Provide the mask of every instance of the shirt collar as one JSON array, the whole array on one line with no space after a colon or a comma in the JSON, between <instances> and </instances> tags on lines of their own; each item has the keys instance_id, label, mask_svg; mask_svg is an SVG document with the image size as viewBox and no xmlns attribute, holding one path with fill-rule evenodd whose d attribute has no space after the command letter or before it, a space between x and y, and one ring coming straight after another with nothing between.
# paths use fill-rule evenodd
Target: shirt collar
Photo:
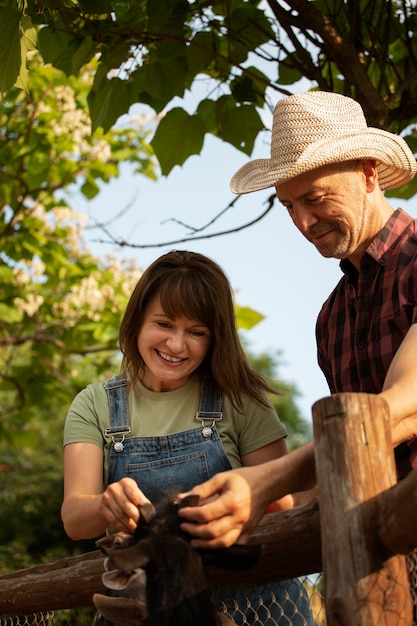
<instances>
[{"instance_id":1,"label":"shirt collar","mask_svg":"<svg viewBox=\"0 0 417 626\"><path fill-rule=\"evenodd\" d=\"M399 240L408 226L414 219L403 210L399 208L393 212L389 219L372 241L365 252L361 260L361 266L366 265L372 260L382 265L386 262L386 258L394 251ZM350 277L356 270L352 263L347 259L342 259L340 263L341 270Z\"/></svg>"}]
</instances>

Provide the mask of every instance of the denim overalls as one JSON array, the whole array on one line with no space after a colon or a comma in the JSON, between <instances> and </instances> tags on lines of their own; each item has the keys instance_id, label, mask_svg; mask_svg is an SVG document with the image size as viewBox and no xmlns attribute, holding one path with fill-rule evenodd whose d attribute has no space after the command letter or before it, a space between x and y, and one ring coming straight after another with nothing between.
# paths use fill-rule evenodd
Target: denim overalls
<instances>
[{"instance_id":1,"label":"denim overalls","mask_svg":"<svg viewBox=\"0 0 417 626\"><path fill-rule=\"evenodd\" d=\"M104 384L108 396L110 415L110 427L105 430L105 437L113 439L110 454L108 484L127 476L133 478L147 497L154 503L168 493L186 492L196 485L206 481L217 473L231 469L230 463L225 453L215 423L222 418L222 394L218 388L204 381L197 418L201 423L201 428L194 428L170 435L141 437L131 436L131 429L129 424L127 383L123 375L117 375ZM228 613L238 626L242 624L262 624L266 626L313 625L308 597L304 587L297 578L246 589L224 589L212 590L219 608Z\"/></svg>"}]
</instances>

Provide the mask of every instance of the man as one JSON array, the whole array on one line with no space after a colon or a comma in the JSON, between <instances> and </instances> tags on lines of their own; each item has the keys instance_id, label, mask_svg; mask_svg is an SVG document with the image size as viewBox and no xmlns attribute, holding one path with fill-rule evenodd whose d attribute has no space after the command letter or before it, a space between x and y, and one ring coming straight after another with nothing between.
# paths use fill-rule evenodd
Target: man
<instances>
[{"instance_id":1,"label":"man","mask_svg":"<svg viewBox=\"0 0 417 626\"><path fill-rule=\"evenodd\" d=\"M323 256L341 259L342 278L323 306L317 321L316 332L319 364L325 375L331 392L363 392L380 394L389 405L399 478L417 466L417 222L402 210L394 210L383 195L384 190L399 187L410 181L417 171L417 164L404 139L383 130L368 127L361 106L352 99L337 94L315 91L288 97L278 102L274 114L270 159L257 159L242 167L231 179L232 192L240 194L275 187L278 199L286 208L295 225ZM313 442L287 456L255 468L244 468L219 475L192 490L204 498L218 497L197 509L183 509L182 514L188 521L182 527L194 536L194 546L216 547L230 545L243 533L249 533L259 521L268 503L289 493L311 488L315 483Z\"/></svg>"}]
</instances>

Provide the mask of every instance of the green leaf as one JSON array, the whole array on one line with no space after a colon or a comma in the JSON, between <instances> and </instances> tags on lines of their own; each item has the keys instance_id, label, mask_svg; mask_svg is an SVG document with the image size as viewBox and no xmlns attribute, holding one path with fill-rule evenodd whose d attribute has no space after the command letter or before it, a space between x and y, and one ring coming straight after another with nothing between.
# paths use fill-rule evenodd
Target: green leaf
<instances>
[{"instance_id":1,"label":"green leaf","mask_svg":"<svg viewBox=\"0 0 417 626\"><path fill-rule=\"evenodd\" d=\"M198 114L204 123L206 131L231 144L246 154L250 155L253 149L254 143L258 134L264 127L261 119L253 105L237 105L236 101L233 96L223 96L216 101L208 99L201 101L198 110Z\"/></svg>"},{"instance_id":2,"label":"green leaf","mask_svg":"<svg viewBox=\"0 0 417 626\"><path fill-rule=\"evenodd\" d=\"M148 104L154 108L156 112L159 112L176 96L182 97L186 86L187 76L187 70L184 58L166 58L154 58L153 62L144 65L134 72L131 77L137 86L137 100Z\"/></svg>"},{"instance_id":3,"label":"green leaf","mask_svg":"<svg viewBox=\"0 0 417 626\"><path fill-rule=\"evenodd\" d=\"M383 193L387 198L391 197L395 198L408 200L417 194L417 176L408 183L399 188L388 190Z\"/></svg>"},{"instance_id":4,"label":"green leaf","mask_svg":"<svg viewBox=\"0 0 417 626\"><path fill-rule=\"evenodd\" d=\"M195 76L200 73L204 72L213 62L213 60L216 50L216 41L214 33L205 31L206 32L197 32L191 41L186 53L187 65L191 75Z\"/></svg>"},{"instance_id":5,"label":"green leaf","mask_svg":"<svg viewBox=\"0 0 417 626\"><path fill-rule=\"evenodd\" d=\"M87 177L86 180L81 187L81 190L84 196L89 200L93 198L99 193L100 189L98 185L95 181L95 180L90 177Z\"/></svg>"},{"instance_id":6,"label":"green leaf","mask_svg":"<svg viewBox=\"0 0 417 626\"><path fill-rule=\"evenodd\" d=\"M31 18L25 15L23 15L21 19L20 25L22 36L22 40L26 43L24 43L26 51L35 50L37 47L37 31L32 22Z\"/></svg>"},{"instance_id":7,"label":"green leaf","mask_svg":"<svg viewBox=\"0 0 417 626\"><path fill-rule=\"evenodd\" d=\"M21 14L16 10L11 7L7 7L0 12L0 39L1 43L0 50L0 89L3 93L15 84L20 71L22 60L21 54L20 33L20 22Z\"/></svg>"},{"instance_id":8,"label":"green leaf","mask_svg":"<svg viewBox=\"0 0 417 626\"><path fill-rule=\"evenodd\" d=\"M228 33L229 47L230 50L229 55L234 65L241 63L247 59L248 54L275 36L269 20L265 14L265 11L257 7L250 3L246 2L239 4L236 8L232 10L230 18L230 30L232 37Z\"/></svg>"},{"instance_id":9,"label":"green leaf","mask_svg":"<svg viewBox=\"0 0 417 626\"><path fill-rule=\"evenodd\" d=\"M108 132L117 119L128 111L131 101L132 84L129 82L116 77L109 80L107 79L101 81L98 87L91 90L88 97L88 101L92 123L92 132L102 126L104 133Z\"/></svg>"},{"instance_id":10,"label":"green leaf","mask_svg":"<svg viewBox=\"0 0 417 626\"><path fill-rule=\"evenodd\" d=\"M51 160L49 154L41 153L38 151L37 153L29 155L27 160L27 164L31 179L33 178L36 182L39 178L39 175L43 175L49 168Z\"/></svg>"},{"instance_id":11,"label":"green leaf","mask_svg":"<svg viewBox=\"0 0 417 626\"><path fill-rule=\"evenodd\" d=\"M148 28L150 32L154 32L163 33L167 35L172 35L179 38L183 33L185 23L189 9L189 4L188 0L158 0L158 2L150 0L147 6L148 10L149 22Z\"/></svg>"},{"instance_id":12,"label":"green leaf","mask_svg":"<svg viewBox=\"0 0 417 626\"><path fill-rule=\"evenodd\" d=\"M161 120L151 144L159 161L162 173L167 176L175 165L182 165L189 156L200 153L202 149L204 141L205 129L201 119L197 116L191 116L187 112L180 108L175 108L168 112L165 117Z\"/></svg>"},{"instance_id":13,"label":"green leaf","mask_svg":"<svg viewBox=\"0 0 417 626\"><path fill-rule=\"evenodd\" d=\"M81 39L75 39L73 35L69 33L48 27L40 29L38 37L39 43L39 49L45 62L53 64L55 68L62 70L67 76L71 74L73 70L74 55L79 54L79 48L82 42ZM84 48L82 53L84 55Z\"/></svg>"},{"instance_id":14,"label":"green leaf","mask_svg":"<svg viewBox=\"0 0 417 626\"><path fill-rule=\"evenodd\" d=\"M253 105L240 105L232 108L228 106L224 108L219 106L219 129L218 136L222 139L248 155L252 153L255 141L258 134L264 127L262 120Z\"/></svg>"},{"instance_id":15,"label":"green leaf","mask_svg":"<svg viewBox=\"0 0 417 626\"><path fill-rule=\"evenodd\" d=\"M263 106L266 87L269 83L269 79L261 72L257 68L251 67L250 68L246 68L244 73L233 80L230 84L232 94L237 102L249 102L261 107Z\"/></svg>"},{"instance_id":16,"label":"green leaf","mask_svg":"<svg viewBox=\"0 0 417 626\"><path fill-rule=\"evenodd\" d=\"M76 74L82 67L92 59L96 50L96 45L90 36L85 37L72 56L72 73Z\"/></svg>"},{"instance_id":17,"label":"green leaf","mask_svg":"<svg viewBox=\"0 0 417 626\"><path fill-rule=\"evenodd\" d=\"M260 313L249 307L243 307L236 304L235 303L235 307L237 323L238 328L249 330L250 329L262 321L266 317Z\"/></svg>"},{"instance_id":18,"label":"green leaf","mask_svg":"<svg viewBox=\"0 0 417 626\"><path fill-rule=\"evenodd\" d=\"M209 99L205 99L200 102L197 111L199 117L204 123L206 131L214 135L218 136L217 109L217 102L213 100Z\"/></svg>"},{"instance_id":19,"label":"green leaf","mask_svg":"<svg viewBox=\"0 0 417 626\"><path fill-rule=\"evenodd\" d=\"M17 79L15 85L27 92L29 92L29 76L26 61L28 51L31 51L35 49L37 44L37 32L32 23L31 19L27 16L23 16L20 23L21 31L21 37L20 41L21 49L21 64L18 78Z\"/></svg>"},{"instance_id":20,"label":"green leaf","mask_svg":"<svg viewBox=\"0 0 417 626\"><path fill-rule=\"evenodd\" d=\"M278 80L279 84L284 85L291 85L303 78L302 74L298 68L302 64L296 52L287 56L285 60L281 61L279 65L279 71ZM293 58L299 65L298 67L294 67L293 62ZM305 54L309 54L306 51Z\"/></svg>"}]
</instances>

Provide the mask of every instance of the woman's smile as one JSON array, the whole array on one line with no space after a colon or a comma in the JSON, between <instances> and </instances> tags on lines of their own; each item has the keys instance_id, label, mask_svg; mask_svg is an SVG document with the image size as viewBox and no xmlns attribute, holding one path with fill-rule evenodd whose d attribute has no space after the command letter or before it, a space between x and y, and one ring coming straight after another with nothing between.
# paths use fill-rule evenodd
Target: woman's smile
<instances>
[{"instance_id":1,"label":"woman's smile","mask_svg":"<svg viewBox=\"0 0 417 626\"><path fill-rule=\"evenodd\" d=\"M174 364L176 363L180 363L186 360L185 358L176 357L163 352L156 349L157 354L164 360Z\"/></svg>"}]
</instances>

